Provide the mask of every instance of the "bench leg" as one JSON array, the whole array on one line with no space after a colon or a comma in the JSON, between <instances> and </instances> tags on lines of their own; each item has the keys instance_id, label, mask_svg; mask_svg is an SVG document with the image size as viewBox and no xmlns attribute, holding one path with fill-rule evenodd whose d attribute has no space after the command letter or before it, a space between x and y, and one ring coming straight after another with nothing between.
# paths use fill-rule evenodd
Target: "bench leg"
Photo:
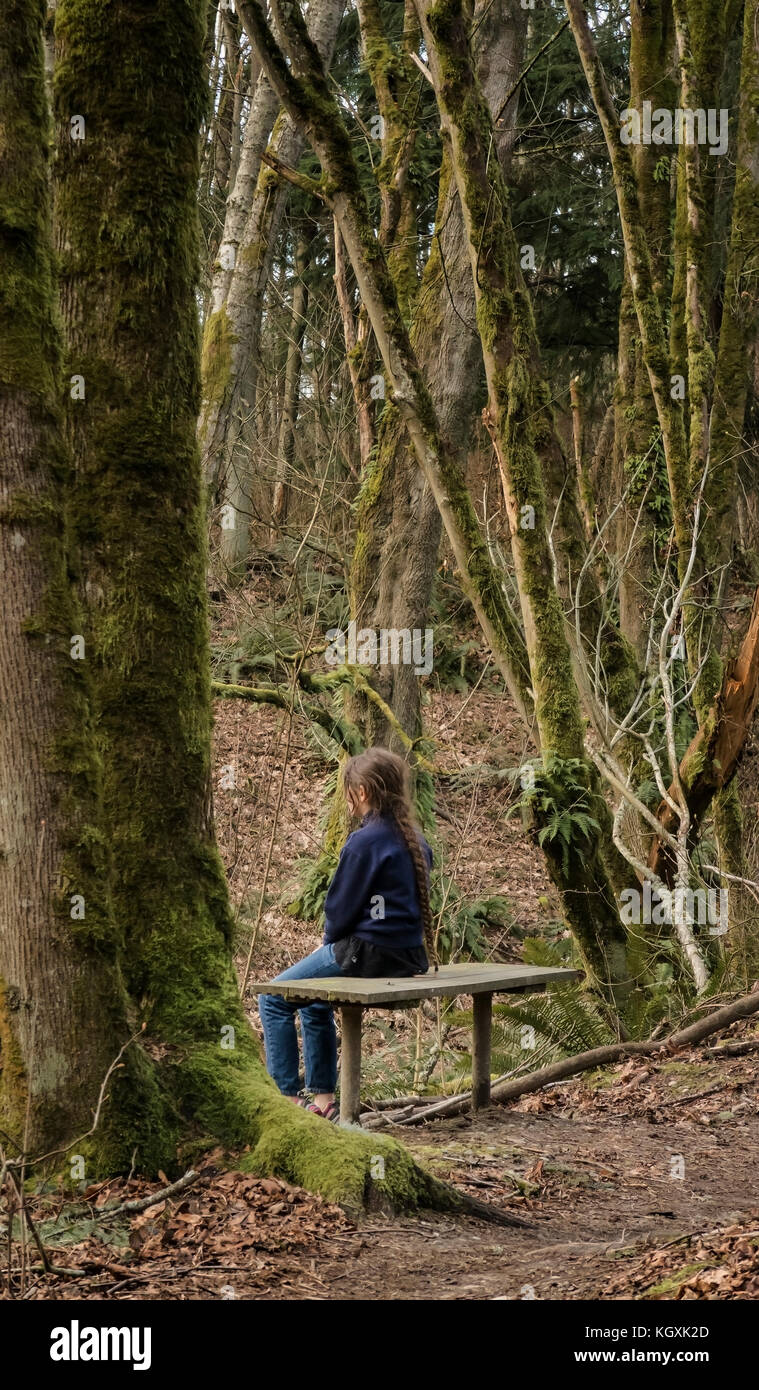
<instances>
[{"instance_id":1,"label":"bench leg","mask_svg":"<svg viewBox=\"0 0 759 1390\"><path fill-rule=\"evenodd\" d=\"M361 1041L363 1008L357 1005L342 1005L341 1010L341 1056L340 1079L340 1124L354 1124L358 1122L360 1107Z\"/></svg>"},{"instance_id":2,"label":"bench leg","mask_svg":"<svg viewBox=\"0 0 759 1390\"><path fill-rule=\"evenodd\" d=\"M482 993L473 995L473 1038L472 1061L472 1112L488 1106L490 1102L492 994Z\"/></svg>"}]
</instances>

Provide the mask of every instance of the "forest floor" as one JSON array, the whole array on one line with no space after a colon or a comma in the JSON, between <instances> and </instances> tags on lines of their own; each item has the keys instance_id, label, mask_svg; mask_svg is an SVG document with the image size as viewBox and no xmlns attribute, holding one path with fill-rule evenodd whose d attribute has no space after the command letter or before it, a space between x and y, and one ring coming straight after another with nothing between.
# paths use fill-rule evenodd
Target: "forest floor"
<instances>
[{"instance_id":1,"label":"forest floor","mask_svg":"<svg viewBox=\"0 0 759 1390\"><path fill-rule=\"evenodd\" d=\"M638 1059L471 1117L452 1118L394 1133L440 1176L502 1211L517 1213L529 1224L519 1228L429 1212L399 1219L371 1214L358 1223L317 1197L273 1179L256 1179L226 1169L220 1155L209 1155L192 1187L135 1215L102 1221L105 1204L143 1196L161 1185L121 1180L88 1189L75 1226L66 1231L54 1196L34 1198L32 1210L52 1261L70 1271L65 1275L29 1274L26 1296L33 1299L478 1300L755 1299L759 1297L759 1191L755 1159L759 1140L759 1049L741 1057L714 1057L705 1046L661 1060ZM731 1030L731 1038L759 1039L744 1023Z\"/></svg>"}]
</instances>

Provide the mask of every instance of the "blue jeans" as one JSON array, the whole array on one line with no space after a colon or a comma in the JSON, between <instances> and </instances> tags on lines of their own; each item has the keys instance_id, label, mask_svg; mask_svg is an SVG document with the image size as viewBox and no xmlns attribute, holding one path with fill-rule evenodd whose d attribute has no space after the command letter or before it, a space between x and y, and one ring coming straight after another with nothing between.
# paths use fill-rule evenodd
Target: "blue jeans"
<instances>
[{"instance_id":1,"label":"blue jeans","mask_svg":"<svg viewBox=\"0 0 759 1390\"><path fill-rule=\"evenodd\" d=\"M267 1069L282 1093L294 1097L300 1089L298 1044L295 1023L295 1012L300 1013L304 1057L305 1087L315 1094L329 1094L335 1092L337 1077L337 1040L332 1005L322 1001L299 1005L279 995L259 995L258 1002L265 1042ZM333 945L327 943L277 976L276 980L287 981L333 977L342 973L336 960Z\"/></svg>"}]
</instances>

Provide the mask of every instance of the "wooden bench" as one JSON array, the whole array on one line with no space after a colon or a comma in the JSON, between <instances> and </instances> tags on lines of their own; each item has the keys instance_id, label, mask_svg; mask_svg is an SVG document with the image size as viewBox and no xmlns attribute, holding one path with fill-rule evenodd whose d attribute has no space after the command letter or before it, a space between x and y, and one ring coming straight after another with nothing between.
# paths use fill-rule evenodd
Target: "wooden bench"
<instances>
[{"instance_id":1,"label":"wooden bench","mask_svg":"<svg viewBox=\"0 0 759 1390\"><path fill-rule=\"evenodd\" d=\"M542 993L548 983L572 981L582 977L582 972L558 967L468 963L441 966L438 972L394 979L341 976L311 980L255 982L250 988L258 994L278 995L301 1005L318 1000L333 1003L341 1012L340 1124L357 1123L360 1106L361 1037L363 1012L367 1008L391 1009L407 1008L424 999L472 995L473 1001L472 1110L488 1106L490 1098L492 998L497 993Z\"/></svg>"}]
</instances>

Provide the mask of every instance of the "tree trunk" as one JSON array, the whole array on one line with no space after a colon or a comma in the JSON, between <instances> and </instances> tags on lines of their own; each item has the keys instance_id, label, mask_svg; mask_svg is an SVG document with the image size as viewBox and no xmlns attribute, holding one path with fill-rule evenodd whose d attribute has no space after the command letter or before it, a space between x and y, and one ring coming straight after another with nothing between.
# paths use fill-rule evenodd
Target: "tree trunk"
<instances>
[{"instance_id":1,"label":"tree trunk","mask_svg":"<svg viewBox=\"0 0 759 1390\"><path fill-rule=\"evenodd\" d=\"M620 213L627 265L643 355L655 404L667 469L679 563L682 571L686 567L690 544L690 516L692 500L689 487L687 447L682 401L672 397L668 345L650 249L642 216L634 161L627 146L622 141L620 124L590 30L581 0L565 0L568 16L608 149Z\"/></svg>"},{"instance_id":2,"label":"tree trunk","mask_svg":"<svg viewBox=\"0 0 759 1390\"><path fill-rule=\"evenodd\" d=\"M95 823L99 796L98 764L88 707L86 655L79 660L82 625L67 584L62 517L62 485L70 467L60 429L61 360L54 308L47 156L48 118L43 75L43 0L13 0L5 12L0 41L0 182L0 564L4 580L4 619L0 631L0 1127L11 1139L8 1158L24 1150L38 1153L88 1132L102 1081L128 1035L124 1001L108 951L107 849Z\"/></svg>"},{"instance_id":3,"label":"tree trunk","mask_svg":"<svg viewBox=\"0 0 759 1390\"><path fill-rule=\"evenodd\" d=\"M554 567L548 537L545 492L536 442L543 434L542 414L535 411L537 343L531 303L519 270L518 250L510 221L507 191L498 167L488 159L493 135L489 113L472 67L462 0L419 0L419 13L466 226L481 341L521 604L540 741L552 800L568 809L574 796L576 809L586 799L594 779L585 763L583 718L564 627L563 613L553 578ZM533 804L538 836L589 974L604 988L627 982L626 939L600 852L600 834L589 832L581 852L579 844L562 854L541 814L539 795ZM578 511L575 528L582 531ZM498 215L488 216L492 203Z\"/></svg>"},{"instance_id":4,"label":"tree trunk","mask_svg":"<svg viewBox=\"0 0 759 1390\"><path fill-rule=\"evenodd\" d=\"M300 378L302 366L302 346L305 329L308 298L306 279L310 256L310 241L302 234L296 244L294 270L295 276L292 301L290 327L285 373L283 404L278 440L276 476L272 507L272 527L274 531L286 521L289 507L289 476L294 461L296 426L300 394Z\"/></svg>"},{"instance_id":5,"label":"tree trunk","mask_svg":"<svg viewBox=\"0 0 759 1390\"><path fill-rule=\"evenodd\" d=\"M621 631L632 645L640 661L644 658L652 608L650 578L656 542L657 519L654 504L657 490L657 416L638 331L636 308L627 267L624 275L619 324L619 367L615 401L615 501L621 501L616 530L616 550L620 560L619 598ZM671 0L658 0L645 4L632 0L630 40L630 107L638 111L655 91L657 106L674 107L676 89L671 77L674 44ZM664 313L670 245L670 178L654 177L661 154L659 147L641 142L632 148L639 211L651 254L652 288Z\"/></svg>"},{"instance_id":6,"label":"tree trunk","mask_svg":"<svg viewBox=\"0 0 759 1390\"><path fill-rule=\"evenodd\" d=\"M250 1146L242 1164L255 1171L272 1171L355 1206L375 1199L390 1205L451 1199L396 1145L386 1151L384 1179L372 1179L377 1139L338 1132L290 1104L267 1077L240 1002L231 956L231 915L223 869L214 841L209 798L210 724L209 638L205 594L205 510L195 429L200 390L196 306L198 129L204 103L202 55L204 0L143 0L127 14L98 0L60 0L55 102L59 126L57 185L63 304L70 359L87 381L86 407L72 403L67 416L78 474L71 505L82 552L80 586L87 605L84 628L90 660L103 780L102 827L113 853L110 883L114 949L167 1101L167 1119L152 1141L165 1166L173 1165L181 1138L211 1135L234 1147ZM123 1127L122 1166L129 1166L142 1097L138 1092L115 1112ZM68 114L83 108L94 112L84 153L68 139ZM93 1011L90 1037L97 1039L107 1021Z\"/></svg>"},{"instance_id":7,"label":"tree trunk","mask_svg":"<svg viewBox=\"0 0 759 1390\"><path fill-rule=\"evenodd\" d=\"M749 626L736 658L726 666L721 689L681 760L679 774L692 819L694 837L702 824L704 816L715 794L728 786L736 770L759 700L759 588L755 595ZM672 859L670 851L661 839L654 837L649 854L649 868L667 883L672 879ZM664 828L672 833L680 822L668 802L662 801L656 814ZM674 785L669 792L670 799L674 798Z\"/></svg>"},{"instance_id":8,"label":"tree trunk","mask_svg":"<svg viewBox=\"0 0 759 1390\"><path fill-rule=\"evenodd\" d=\"M370 332L367 317L361 314L357 323L352 297L348 285L347 265L344 245L337 223L333 220L333 248L335 271L334 278L337 298L342 320L347 362L357 417L358 439L358 457L362 475L368 463L374 444L374 416L371 395L372 352L370 345Z\"/></svg>"},{"instance_id":9,"label":"tree trunk","mask_svg":"<svg viewBox=\"0 0 759 1390\"><path fill-rule=\"evenodd\" d=\"M256 441L259 430L257 407L260 337L264 295L278 231L289 194L288 187L270 167L261 168L262 145L258 131L251 139L251 156L247 162L242 190L235 186L233 218L222 248L231 271L220 269L214 291L213 310L205 327L203 351L203 404L200 417L205 476L212 485L221 483L224 507L220 549L230 580L239 581L244 577L250 544L251 491L257 469ZM343 0L318 0L308 10L308 27L325 66L329 68L343 8ZM285 112L279 112L274 127L268 151L287 166L296 166L306 143ZM258 170L252 199L250 195L253 168ZM262 119L261 132L267 127Z\"/></svg>"}]
</instances>

